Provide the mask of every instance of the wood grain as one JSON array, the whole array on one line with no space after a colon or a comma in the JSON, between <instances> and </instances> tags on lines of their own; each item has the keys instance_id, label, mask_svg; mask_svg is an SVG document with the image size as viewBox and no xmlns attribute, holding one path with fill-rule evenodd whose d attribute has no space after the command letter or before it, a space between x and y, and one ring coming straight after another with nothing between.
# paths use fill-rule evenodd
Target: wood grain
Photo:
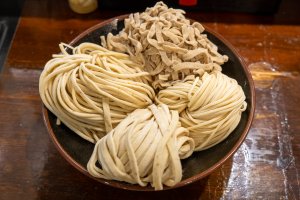
<instances>
[{"instance_id":1,"label":"wood grain","mask_svg":"<svg viewBox=\"0 0 300 200\"><path fill-rule=\"evenodd\" d=\"M287 75L277 76L269 82L270 87L264 88L259 87L262 80L256 80L257 104L255 119L248 137L235 155L219 169L205 179L185 187L174 190L159 192L131 192L108 187L90 179L71 167L59 154L50 140L43 123L41 111L42 104L38 92L38 79L45 62L55 53L59 51L58 42L69 42L78 34L88 28L110 17L126 13L123 11L105 12L96 12L89 15L78 15L70 11L66 1L47 1L27 0L7 59L0 80L0 199L163 199L296 199L300 198L299 174L300 164L300 109L298 105L300 101L300 53L300 26L294 23L284 24L285 18L277 18L236 14L187 13L189 17L199 20L222 35L237 48L249 66L268 66L267 72L277 71Z\"/></svg>"}]
</instances>

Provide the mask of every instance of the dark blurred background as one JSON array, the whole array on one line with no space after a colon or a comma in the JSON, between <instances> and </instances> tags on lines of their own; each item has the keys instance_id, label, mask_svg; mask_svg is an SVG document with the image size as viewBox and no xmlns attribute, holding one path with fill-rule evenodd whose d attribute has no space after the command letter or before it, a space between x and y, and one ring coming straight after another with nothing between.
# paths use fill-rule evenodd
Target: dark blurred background
<instances>
[{"instance_id":1,"label":"dark blurred background","mask_svg":"<svg viewBox=\"0 0 300 200\"><path fill-rule=\"evenodd\" d=\"M166 4L172 7L179 7L183 8L189 11L194 10L209 12L240 12L266 14L273 14L278 10L281 0L163 0ZM134 9L132 8L140 10L146 7L144 6L151 6L155 4L156 0L133 0L129 1L121 0L100 0L99 3L101 8L118 9Z\"/></svg>"},{"instance_id":2,"label":"dark blurred background","mask_svg":"<svg viewBox=\"0 0 300 200\"><path fill-rule=\"evenodd\" d=\"M0 0L0 71L1 69L3 64L8 50L10 46L10 43L13 37L18 20L21 10L23 4L23 0Z\"/></svg>"},{"instance_id":3,"label":"dark blurred background","mask_svg":"<svg viewBox=\"0 0 300 200\"><path fill-rule=\"evenodd\" d=\"M273 24L300 24L300 16L298 10L300 7L300 0L163 0L168 6L176 8L182 8L188 12L187 17L192 18L196 12L200 22L234 23L250 23ZM71 9L66 10L68 7L68 0L0 0L0 71L10 46L21 12L23 17L51 17L55 16L55 18L79 18L83 19L88 18L101 19L131 12L142 11L147 7L155 5L156 0L98 0L98 9L95 11L89 14L82 15L72 12ZM31 12L22 12L23 6L28 6L26 10ZM40 12L41 7L43 10L47 10L50 12Z\"/></svg>"}]
</instances>

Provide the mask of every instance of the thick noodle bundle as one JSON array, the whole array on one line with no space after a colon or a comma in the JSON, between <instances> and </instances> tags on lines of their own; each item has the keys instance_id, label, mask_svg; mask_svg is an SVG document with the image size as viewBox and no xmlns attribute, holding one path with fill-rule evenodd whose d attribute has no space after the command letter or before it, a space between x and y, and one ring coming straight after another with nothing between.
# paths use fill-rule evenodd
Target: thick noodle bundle
<instances>
[{"instance_id":1,"label":"thick noodle bundle","mask_svg":"<svg viewBox=\"0 0 300 200\"><path fill-rule=\"evenodd\" d=\"M125 27L120 33L114 36L110 32L105 39L104 35L101 38L103 46L111 50L127 53L145 65L145 70L154 76L154 81L151 85L155 88L164 88L170 85L173 80L184 79L187 75L194 74L203 75L204 72L210 72L221 71L221 65L228 60L228 57L219 53L217 46L212 43L203 32L204 28L200 23L196 22L191 23L188 19L185 18L183 10L168 8L163 2L159 2L153 7L147 8L145 12L132 14L125 21Z\"/></svg>"},{"instance_id":2,"label":"thick noodle bundle","mask_svg":"<svg viewBox=\"0 0 300 200\"><path fill-rule=\"evenodd\" d=\"M81 43L77 48L68 47L72 49L73 53L69 55L64 49L65 45L61 45L62 54L56 55L46 65L40 77L39 86L39 91L43 102L48 109L57 116L58 120L63 122L67 126L83 138L91 142L95 142L102 137L113 128L130 113L136 109L140 108L144 108L152 104L155 94L153 89L149 86L148 81L151 80L149 73L141 70L138 64L129 59L129 55L110 51L98 45L90 43Z\"/></svg>"},{"instance_id":3,"label":"thick noodle bundle","mask_svg":"<svg viewBox=\"0 0 300 200\"><path fill-rule=\"evenodd\" d=\"M241 113L245 110L247 106L244 93L242 89L235 80L219 72L218 73L209 75L210 74L205 73L202 78L197 77L192 78L190 77L182 82L178 82L166 89L159 92L156 101L167 105L172 109L177 109L180 113L180 119L182 126L187 128L190 132L190 136L195 140L195 150L198 151L209 148L219 143L228 137L228 136L237 126L241 118Z\"/></svg>"},{"instance_id":4,"label":"thick noodle bundle","mask_svg":"<svg viewBox=\"0 0 300 200\"><path fill-rule=\"evenodd\" d=\"M169 186L173 186L181 180L182 176L182 169L180 160L189 157L192 153L194 149L194 141L188 135L188 130L180 126L178 111L170 111L166 105L157 106L152 104L148 109L137 109L126 118L114 129L100 140L96 144L92 155L87 165L88 172L95 177L100 178L117 180L139 185L144 187L149 183L157 190L163 189L163 185ZM99 161L100 168L96 165Z\"/></svg>"}]
</instances>

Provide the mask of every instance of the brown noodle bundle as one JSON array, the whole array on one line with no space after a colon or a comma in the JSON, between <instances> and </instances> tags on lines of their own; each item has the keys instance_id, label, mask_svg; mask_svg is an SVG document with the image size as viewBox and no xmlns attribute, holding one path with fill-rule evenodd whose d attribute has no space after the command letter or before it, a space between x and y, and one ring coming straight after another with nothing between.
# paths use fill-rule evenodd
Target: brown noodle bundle
<instances>
[{"instance_id":1,"label":"brown noodle bundle","mask_svg":"<svg viewBox=\"0 0 300 200\"><path fill-rule=\"evenodd\" d=\"M200 23L196 22L191 23L188 19L185 18L183 10L168 8L163 2L158 2L154 7L148 8L142 13L136 13L129 15L129 18L125 19L125 28L117 35L108 34L106 39L102 36L101 38L103 47L119 52L127 53L137 60L145 65L145 70L154 76L154 81L151 85L155 88L164 88L171 85L171 81L182 79L186 76L192 74L197 74L201 75L205 72L221 71L220 65L228 60L228 56L223 56L217 52L217 46L212 43L203 32L204 28Z\"/></svg>"}]
</instances>

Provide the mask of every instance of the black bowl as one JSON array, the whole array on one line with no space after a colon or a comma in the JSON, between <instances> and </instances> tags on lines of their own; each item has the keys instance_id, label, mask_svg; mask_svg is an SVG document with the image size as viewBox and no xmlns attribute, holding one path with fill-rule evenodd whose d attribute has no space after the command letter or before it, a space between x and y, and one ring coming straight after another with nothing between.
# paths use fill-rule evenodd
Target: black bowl
<instances>
[{"instance_id":1,"label":"black bowl","mask_svg":"<svg viewBox=\"0 0 300 200\"><path fill-rule=\"evenodd\" d=\"M250 128L254 114L255 101L254 84L248 69L239 55L232 45L228 42L220 35L205 27L207 36L212 42L218 46L220 53L228 55L229 61L222 66L224 74L237 80L246 95L247 109L242 115L240 122L236 129L231 133L227 139L215 146L209 149L199 152L194 152L192 156L182 161L183 175L182 181L173 187L164 187L164 189L168 189L180 187L191 183L203 178L213 172L234 154L243 142ZM64 125L56 126L56 117L43 106L43 112L44 120L51 138L59 151L68 162L84 174L102 183L119 188L131 190L154 190L150 187L142 187L122 182L94 178L87 172L86 165L92 153L94 145L89 142L84 140ZM124 18L129 15L124 15L113 18L96 25L85 31L75 38L69 45L75 46L85 42L90 42L100 44L100 36L110 33L117 34L124 26Z\"/></svg>"}]
</instances>

